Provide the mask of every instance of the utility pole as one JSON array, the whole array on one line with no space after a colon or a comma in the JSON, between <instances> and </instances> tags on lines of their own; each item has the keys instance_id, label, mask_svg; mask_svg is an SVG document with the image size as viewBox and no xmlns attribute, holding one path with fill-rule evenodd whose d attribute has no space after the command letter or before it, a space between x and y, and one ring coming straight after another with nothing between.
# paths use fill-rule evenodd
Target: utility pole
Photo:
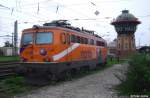
<instances>
[{"instance_id":1,"label":"utility pole","mask_svg":"<svg viewBox=\"0 0 150 98\"><path fill-rule=\"evenodd\" d=\"M12 47L14 47L14 36L13 38L14 34L13 32L11 38L12 36Z\"/></svg>"},{"instance_id":2,"label":"utility pole","mask_svg":"<svg viewBox=\"0 0 150 98\"><path fill-rule=\"evenodd\" d=\"M18 22L17 19L14 23L14 54L17 55L18 53L17 49L18 50L17 48L18 38Z\"/></svg>"},{"instance_id":3,"label":"utility pole","mask_svg":"<svg viewBox=\"0 0 150 98\"><path fill-rule=\"evenodd\" d=\"M11 36L12 38L12 48L11 46L12 50L12 57L14 55L13 50L14 52L14 43L13 39L14 41L13 34L14 34L13 32Z\"/></svg>"}]
</instances>

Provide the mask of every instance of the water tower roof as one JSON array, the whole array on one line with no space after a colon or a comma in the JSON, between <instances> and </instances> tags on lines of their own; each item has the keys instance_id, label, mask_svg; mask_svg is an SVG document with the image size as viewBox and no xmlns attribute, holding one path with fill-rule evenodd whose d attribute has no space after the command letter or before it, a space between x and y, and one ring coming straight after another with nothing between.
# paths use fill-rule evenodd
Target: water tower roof
<instances>
[{"instance_id":1,"label":"water tower roof","mask_svg":"<svg viewBox=\"0 0 150 98\"><path fill-rule=\"evenodd\" d=\"M116 19L116 21L126 21L124 20L129 21L137 20L137 19L134 15L130 14L128 10L123 10L121 15L119 15Z\"/></svg>"},{"instance_id":2,"label":"water tower roof","mask_svg":"<svg viewBox=\"0 0 150 98\"><path fill-rule=\"evenodd\" d=\"M118 24L123 23L131 23L140 24L140 20L139 22L138 20L135 16L128 12L130 11L127 10L123 10L121 15L119 15L116 19L115 18L111 24L114 25L120 23Z\"/></svg>"}]
</instances>

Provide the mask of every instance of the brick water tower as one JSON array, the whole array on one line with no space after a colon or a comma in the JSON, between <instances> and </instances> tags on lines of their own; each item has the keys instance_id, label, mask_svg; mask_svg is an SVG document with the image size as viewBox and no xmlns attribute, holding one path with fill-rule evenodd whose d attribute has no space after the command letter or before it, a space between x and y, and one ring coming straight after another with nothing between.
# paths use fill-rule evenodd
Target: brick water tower
<instances>
[{"instance_id":1,"label":"brick water tower","mask_svg":"<svg viewBox=\"0 0 150 98\"><path fill-rule=\"evenodd\" d=\"M130 14L128 10L123 10L121 15L120 15L115 19L111 22L111 25L114 25L115 29L117 33L117 55L121 58L125 58L133 54L133 52L134 54L136 50L135 41L135 36L134 34L137 28L137 25L141 23L134 15Z\"/></svg>"}]
</instances>

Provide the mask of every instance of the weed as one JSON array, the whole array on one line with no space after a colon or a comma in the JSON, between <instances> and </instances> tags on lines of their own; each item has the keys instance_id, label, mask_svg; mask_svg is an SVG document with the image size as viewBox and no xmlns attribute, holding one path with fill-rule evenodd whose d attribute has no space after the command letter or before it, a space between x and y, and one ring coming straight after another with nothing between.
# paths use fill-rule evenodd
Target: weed
<instances>
[{"instance_id":1,"label":"weed","mask_svg":"<svg viewBox=\"0 0 150 98\"><path fill-rule=\"evenodd\" d=\"M145 94L150 95L150 54L137 54L135 55L131 58L129 63L130 65L128 69L126 81L122 83L122 84L118 86L118 90L120 91L120 94L130 95L133 94Z\"/></svg>"}]
</instances>

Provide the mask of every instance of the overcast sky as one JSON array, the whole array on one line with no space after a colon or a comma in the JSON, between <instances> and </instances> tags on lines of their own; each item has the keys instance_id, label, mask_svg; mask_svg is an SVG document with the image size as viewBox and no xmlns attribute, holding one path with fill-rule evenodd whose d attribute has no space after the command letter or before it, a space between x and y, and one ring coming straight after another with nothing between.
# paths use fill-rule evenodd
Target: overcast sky
<instances>
[{"instance_id":1,"label":"overcast sky","mask_svg":"<svg viewBox=\"0 0 150 98\"><path fill-rule=\"evenodd\" d=\"M138 24L138 28L135 34L136 40L136 46L143 45L150 45L150 8L149 3L150 5L150 0L0 0L0 36L7 35L12 35L10 34L14 32L14 27L13 27L15 19L16 20L18 20L18 26L19 40L21 35L21 31L26 28L33 27L31 26L37 24L41 25L46 22L49 22L53 20L64 19L69 20L72 25L75 26L79 27L83 27L87 29L96 31L99 35L104 37L107 41L111 41L117 37L117 33L115 32L114 28L110 23L113 19L120 15L122 10L126 9L136 17L143 23L139 25ZM5 41L11 41L11 38L7 37L0 37L0 46L3 46ZM97 16L95 13L97 10L99 13Z\"/></svg>"}]
</instances>

